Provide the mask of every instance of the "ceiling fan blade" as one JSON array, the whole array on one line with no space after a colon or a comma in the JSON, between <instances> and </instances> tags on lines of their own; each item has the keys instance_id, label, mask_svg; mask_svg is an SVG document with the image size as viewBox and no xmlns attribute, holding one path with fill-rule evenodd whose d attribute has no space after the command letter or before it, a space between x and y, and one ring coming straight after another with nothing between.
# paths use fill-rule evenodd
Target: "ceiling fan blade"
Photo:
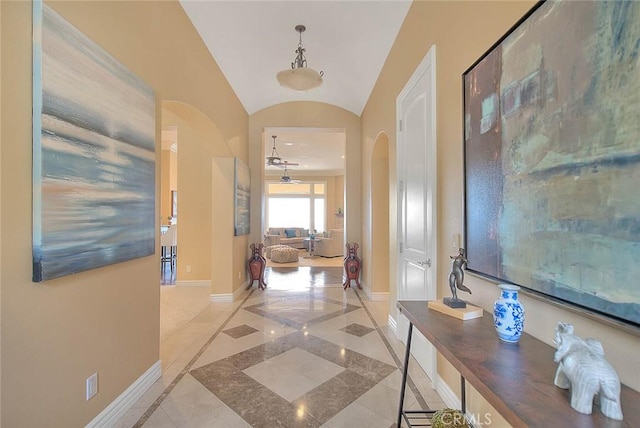
<instances>
[{"instance_id":1,"label":"ceiling fan blade","mask_svg":"<svg viewBox=\"0 0 640 428\"><path fill-rule=\"evenodd\" d=\"M289 166L299 166L300 164L298 163L285 161L281 161L281 162L277 164L272 164L275 166L277 166L281 168L286 168Z\"/></svg>"}]
</instances>

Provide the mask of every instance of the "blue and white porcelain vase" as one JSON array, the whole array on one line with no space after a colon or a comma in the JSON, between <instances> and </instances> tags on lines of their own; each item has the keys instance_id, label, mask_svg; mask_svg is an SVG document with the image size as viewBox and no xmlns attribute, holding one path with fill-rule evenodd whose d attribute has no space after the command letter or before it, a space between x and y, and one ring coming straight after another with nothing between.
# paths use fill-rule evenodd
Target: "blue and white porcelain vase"
<instances>
[{"instance_id":1,"label":"blue and white porcelain vase","mask_svg":"<svg viewBox=\"0 0 640 428\"><path fill-rule=\"evenodd\" d=\"M520 287L509 284L498 284L501 290L501 294L499 299L494 302L494 324L499 338L503 341L511 343L517 343L522 335L524 324L525 315L523 306L518 299L518 291Z\"/></svg>"}]
</instances>

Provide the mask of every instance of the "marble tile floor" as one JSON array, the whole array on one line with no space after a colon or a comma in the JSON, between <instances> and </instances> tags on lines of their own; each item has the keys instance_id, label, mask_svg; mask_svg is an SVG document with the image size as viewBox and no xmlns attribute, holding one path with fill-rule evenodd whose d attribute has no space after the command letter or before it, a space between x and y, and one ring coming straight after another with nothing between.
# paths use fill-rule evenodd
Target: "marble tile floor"
<instances>
[{"instance_id":1,"label":"marble tile floor","mask_svg":"<svg viewBox=\"0 0 640 428\"><path fill-rule=\"evenodd\" d=\"M370 302L361 290L342 289L342 275L331 268L290 268L275 270L267 269L268 289L261 291L254 287L246 292L239 301L232 303L211 303L189 321L166 337L161 344L162 376L118 423L117 427L369 427L394 427L397 415L401 375L399 368L404 355L404 346L387 327L388 302ZM410 364L410 380L405 399L405 409L442 408L444 404L414 360Z\"/></svg>"}]
</instances>

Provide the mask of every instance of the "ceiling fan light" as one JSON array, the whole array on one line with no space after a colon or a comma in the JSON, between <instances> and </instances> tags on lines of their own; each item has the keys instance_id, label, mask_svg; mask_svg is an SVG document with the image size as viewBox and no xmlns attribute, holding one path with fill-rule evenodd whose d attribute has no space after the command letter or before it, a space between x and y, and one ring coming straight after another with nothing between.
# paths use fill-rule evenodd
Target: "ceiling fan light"
<instances>
[{"instance_id":1,"label":"ceiling fan light","mask_svg":"<svg viewBox=\"0 0 640 428\"><path fill-rule=\"evenodd\" d=\"M323 82L322 75L316 71L312 69L304 67L305 68L297 68L280 71L277 75L277 79L280 85L298 91L305 91L320 86Z\"/></svg>"}]
</instances>

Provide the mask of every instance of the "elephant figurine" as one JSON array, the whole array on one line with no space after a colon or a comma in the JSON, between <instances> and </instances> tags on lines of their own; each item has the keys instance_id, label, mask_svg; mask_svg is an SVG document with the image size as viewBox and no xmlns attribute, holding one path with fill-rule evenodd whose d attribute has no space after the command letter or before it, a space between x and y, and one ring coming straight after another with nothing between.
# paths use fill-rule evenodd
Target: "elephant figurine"
<instances>
[{"instance_id":1,"label":"elephant figurine","mask_svg":"<svg viewBox=\"0 0 640 428\"><path fill-rule=\"evenodd\" d=\"M615 370L604 357L604 351L600 342L594 339L583 339L573 334L573 325L559 322L556 328L555 337L556 350L553 361L559 364L554 379L554 385L563 389L571 389L571 407L579 413L591 414L594 395L600 394L600 405L601 411L606 417L616 420L622 420L623 416L620 401L620 380Z\"/></svg>"}]
</instances>

